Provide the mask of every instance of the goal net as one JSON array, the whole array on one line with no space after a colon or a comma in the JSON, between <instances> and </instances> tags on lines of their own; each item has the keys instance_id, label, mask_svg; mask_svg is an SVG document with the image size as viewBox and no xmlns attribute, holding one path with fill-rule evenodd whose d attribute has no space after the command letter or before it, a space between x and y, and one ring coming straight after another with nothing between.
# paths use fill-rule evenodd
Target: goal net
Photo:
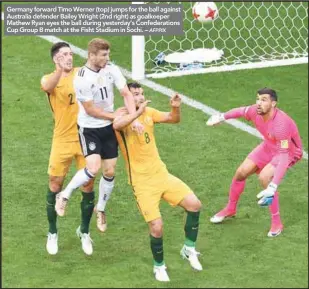
<instances>
[{"instance_id":1,"label":"goal net","mask_svg":"<svg viewBox=\"0 0 309 289\"><path fill-rule=\"evenodd\" d=\"M194 19L192 13L192 7L195 2L182 2L184 17L183 21L184 29L184 35L172 36L132 36L132 67L133 77L137 79L147 77L159 78L189 74L204 73L286 65L308 63L308 2L216 2L219 12L219 17L210 23L201 23ZM189 60L194 58L182 57L182 53L202 50L215 53L215 57L206 58L201 56L200 60ZM174 53L180 53L178 59L188 59L188 64L177 60Z\"/></svg>"}]
</instances>

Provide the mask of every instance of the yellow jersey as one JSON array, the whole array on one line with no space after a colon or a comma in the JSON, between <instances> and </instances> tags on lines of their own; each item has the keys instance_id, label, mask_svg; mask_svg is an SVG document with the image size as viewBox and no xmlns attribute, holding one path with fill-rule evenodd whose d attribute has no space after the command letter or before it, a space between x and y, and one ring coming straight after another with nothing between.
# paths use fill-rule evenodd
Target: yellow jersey
<instances>
[{"instance_id":1,"label":"yellow jersey","mask_svg":"<svg viewBox=\"0 0 309 289\"><path fill-rule=\"evenodd\" d=\"M120 149L125 159L129 182L132 186L156 179L160 182L163 178L168 176L168 172L166 166L160 158L156 144L154 134L154 123L161 121L164 113L152 108L147 107L142 115L138 119L139 122L144 125L144 133L140 135L131 129L131 124L120 131L116 131L116 134Z\"/></svg>"},{"instance_id":2,"label":"yellow jersey","mask_svg":"<svg viewBox=\"0 0 309 289\"><path fill-rule=\"evenodd\" d=\"M48 98L49 102L53 115L54 121L54 125L53 140L61 142L71 142L78 141L77 117L79 108L77 103L74 89L73 84L73 80L75 75L79 68L73 68L71 72L65 77L61 77L57 85L51 93L47 93ZM42 81L46 80L53 74L43 75Z\"/></svg>"}]
</instances>

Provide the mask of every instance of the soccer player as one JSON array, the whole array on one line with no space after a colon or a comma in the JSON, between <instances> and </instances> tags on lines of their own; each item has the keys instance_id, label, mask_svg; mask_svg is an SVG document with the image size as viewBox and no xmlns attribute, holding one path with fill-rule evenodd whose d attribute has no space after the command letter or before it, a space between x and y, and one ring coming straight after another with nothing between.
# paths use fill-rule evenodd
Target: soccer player
<instances>
[{"instance_id":1,"label":"soccer player","mask_svg":"<svg viewBox=\"0 0 309 289\"><path fill-rule=\"evenodd\" d=\"M57 254L58 250L58 236L56 223L57 219L57 215L55 211L55 199L57 194L61 191L65 177L70 167L72 161L74 158L78 169L85 167L85 161L79 141L77 126L77 119L78 107L73 86L73 79L78 69L73 67L73 54L69 45L64 42L58 42L51 47L51 56L55 65L55 72L44 76L41 80L41 87L46 93L50 104L54 119L54 131L48 170L49 178L49 186L47 194L47 213L49 224L49 230L46 247L49 254ZM91 181L81 188L83 198L81 204L82 226L84 233L83 238L85 242L90 241L87 233L89 229L89 212L93 210L93 205L90 204L93 202L93 181Z\"/></svg>"},{"instance_id":2,"label":"soccer player","mask_svg":"<svg viewBox=\"0 0 309 289\"><path fill-rule=\"evenodd\" d=\"M259 180L264 190L257 195L259 206L269 206L269 210L271 215L271 227L267 237L276 237L283 231L283 225L280 218L279 205L279 195L277 190L287 170L302 158L302 144L298 129L294 121L285 113L281 110L277 108L278 97L276 91L270 88L264 88L257 91L257 95L256 104L251 106L236 108L229 111L223 114L214 115L207 121L207 125L212 126L229 119L242 117L254 123L257 129L264 136L264 141L260 144L252 151L238 168L235 174L230 187L228 203L224 209L219 212L209 220L213 223L221 223L225 218L234 216L236 214L237 204L241 194L244 191L246 180L249 176L255 173L259 174Z\"/></svg>"},{"instance_id":3,"label":"soccer player","mask_svg":"<svg viewBox=\"0 0 309 289\"><path fill-rule=\"evenodd\" d=\"M169 173L165 165L160 158L155 141L154 132L154 124L159 123L178 123L180 120L180 111L181 99L177 94L170 99L171 112L162 112L152 108L146 107L149 102L144 99L143 88L137 83L130 83L128 86L134 97L137 109L137 112L131 113L115 118L113 124L121 151L125 159L129 182L131 184L140 212L148 224L150 233L150 245L154 260L154 265L153 270L155 277L158 281L169 281L163 256L163 224L159 208L160 199L163 199L173 206L181 206L186 210L187 214L186 223L184 228L185 232L185 242L183 247L180 252L182 257L188 260L193 268L200 271L203 268L198 259L199 254L195 249L195 245L198 233L201 202L187 185L179 179ZM130 123L137 119L143 124L145 129L143 134L139 135L130 129Z\"/></svg>"},{"instance_id":4,"label":"soccer player","mask_svg":"<svg viewBox=\"0 0 309 289\"><path fill-rule=\"evenodd\" d=\"M65 189L61 192L56 200L56 210L59 216L64 216L66 205L74 189L94 178L101 168L102 174L99 185L99 195L98 202L95 209L97 213L97 228L103 232L106 230L106 224L105 207L114 187L114 180L116 163L118 155L118 143L112 126L112 122L116 116L122 114L124 110L123 108L114 111L114 86L116 86L123 97L127 108L132 113L136 111L133 97L126 84L126 80L117 66L109 62L110 58L110 43L103 39L95 38L88 43L88 59L86 64L77 73L74 80L74 85L79 106L78 120L79 132L79 137L83 153L86 159L86 165L83 169L79 170ZM132 128L141 134L143 127L138 121L135 121Z\"/></svg>"}]
</instances>

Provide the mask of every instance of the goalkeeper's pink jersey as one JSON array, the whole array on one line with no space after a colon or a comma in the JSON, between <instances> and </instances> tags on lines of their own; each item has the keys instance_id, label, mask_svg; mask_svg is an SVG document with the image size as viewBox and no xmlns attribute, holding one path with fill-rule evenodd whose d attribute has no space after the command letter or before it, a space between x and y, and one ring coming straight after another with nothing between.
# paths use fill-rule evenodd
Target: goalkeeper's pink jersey
<instances>
[{"instance_id":1,"label":"goalkeeper's pink jersey","mask_svg":"<svg viewBox=\"0 0 309 289\"><path fill-rule=\"evenodd\" d=\"M274 179L275 183L279 184L285 172L285 171L289 165L288 160L292 158L301 159L302 155L302 143L298 129L295 123L286 113L276 107L273 116L268 121L264 121L263 117L257 113L257 105L253 105L251 106L236 108L229 111L224 114L225 119L244 117L246 119L253 122L256 128L264 137L264 144L271 155L275 156L280 154L280 161L275 173Z\"/></svg>"},{"instance_id":2,"label":"goalkeeper's pink jersey","mask_svg":"<svg viewBox=\"0 0 309 289\"><path fill-rule=\"evenodd\" d=\"M285 113L276 107L273 115L271 119L265 122L262 116L257 113L257 105L251 105L253 106L243 107L233 109L228 112L224 114L225 119L243 117L248 120L253 122L256 128L264 137L265 143L268 147L273 153L288 152L293 155L301 150L302 150L302 142L299 134L298 129L294 121Z\"/></svg>"}]
</instances>

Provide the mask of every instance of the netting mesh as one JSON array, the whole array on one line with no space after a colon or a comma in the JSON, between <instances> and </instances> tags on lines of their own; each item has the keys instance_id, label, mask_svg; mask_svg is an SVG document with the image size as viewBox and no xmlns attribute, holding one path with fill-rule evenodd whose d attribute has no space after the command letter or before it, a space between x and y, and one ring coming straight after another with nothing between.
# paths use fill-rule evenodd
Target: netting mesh
<instances>
[{"instance_id":1,"label":"netting mesh","mask_svg":"<svg viewBox=\"0 0 309 289\"><path fill-rule=\"evenodd\" d=\"M308 56L308 2L224 2L216 2L219 12L219 16L214 22L202 24L195 20L192 15L192 8L195 2L183 3L184 19L184 28L185 34L182 36L148 36L145 40L145 65L146 73L157 73L177 70L180 67L176 64L155 65L154 58L161 52L166 54L199 48L213 48L222 49L224 53L224 57L220 60L209 63L203 63L203 67L229 65L265 61L265 60L286 59Z\"/></svg>"}]
</instances>

